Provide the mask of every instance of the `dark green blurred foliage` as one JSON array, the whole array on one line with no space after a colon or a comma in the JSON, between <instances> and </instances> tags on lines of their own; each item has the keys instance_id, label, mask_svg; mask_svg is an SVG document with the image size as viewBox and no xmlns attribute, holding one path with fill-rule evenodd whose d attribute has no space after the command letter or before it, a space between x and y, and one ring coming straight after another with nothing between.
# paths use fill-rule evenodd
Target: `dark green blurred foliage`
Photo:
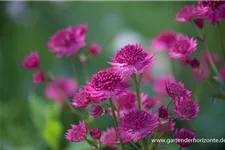
<instances>
[{"instance_id":1,"label":"dark green blurred foliage","mask_svg":"<svg viewBox=\"0 0 225 150\"><path fill-rule=\"evenodd\" d=\"M47 72L50 72L56 76L74 76L71 63L68 58L56 59L54 54L50 53L46 45L50 37L58 30L68 26L83 23L88 23L89 27L87 35L87 43L92 42L99 43L103 48L103 53L94 58L88 67L91 75L99 70L108 66L107 61L109 61L115 51L113 44L117 35L126 30L130 30L141 35L143 40L141 43L147 47L154 36L162 30L171 29L184 34L195 36L195 33L189 23L181 24L175 22L175 16L178 10L185 5L196 2L55 2L0 2L0 90L0 150L81 150L86 150L91 149L85 142L77 143L70 143L64 139L64 134L71 124L78 124L78 118L68 110L62 110L55 104L44 97L44 90L45 84L41 85L32 85L32 71L23 70L20 66L20 62L27 53L33 50L39 50L41 61L41 68ZM184 82L186 87L190 88L193 92L194 97L201 103L199 117L191 121L178 121L176 127L190 127L197 132L197 137L202 138L220 138L225 136L225 102L217 100L215 104L212 103L212 96L215 90L209 87L207 83L199 84L193 79L190 68L186 67L180 67L179 62L175 62L176 70L176 78ZM205 30L207 39L210 49L220 53L220 47L215 26L206 23ZM91 123L92 127L100 127L104 129L112 126L112 122L108 117L104 116ZM209 143L207 144L195 144L188 149L219 149L225 149L224 144L217 144ZM152 94L151 85L143 85L142 90L148 94ZM79 76L85 84L83 77L82 66L76 61L79 71ZM169 150L178 149L178 145L174 144L165 145ZM198 49L194 55L198 57L203 47L200 43ZM225 33L224 22L221 23L223 34L225 38ZM165 60L156 60L155 64Z\"/></svg>"}]
</instances>

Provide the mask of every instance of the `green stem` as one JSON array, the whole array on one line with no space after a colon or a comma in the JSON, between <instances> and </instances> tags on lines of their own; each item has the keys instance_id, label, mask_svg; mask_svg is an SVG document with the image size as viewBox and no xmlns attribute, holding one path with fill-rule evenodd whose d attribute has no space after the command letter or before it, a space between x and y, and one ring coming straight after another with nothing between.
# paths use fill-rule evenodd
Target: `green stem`
<instances>
[{"instance_id":1,"label":"green stem","mask_svg":"<svg viewBox=\"0 0 225 150\"><path fill-rule=\"evenodd\" d=\"M224 45L223 41L224 43L222 36L221 31L222 33L219 21L217 24L218 32L218 34L221 46L221 50L223 54L224 62L225 60L225 49Z\"/></svg>"},{"instance_id":2,"label":"green stem","mask_svg":"<svg viewBox=\"0 0 225 150\"><path fill-rule=\"evenodd\" d=\"M151 142L149 150L154 150L155 147L154 146L155 143ZM158 128L157 128L154 134L152 139L155 139L157 135ZM156 142L156 144L157 144L157 143Z\"/></svg>"},{"instance_id":3,"label":"green stem","mask_svg":"<svg viewBox=\"0 0 225 150\"><path fill-rule=\"evenodd\" d=\"M169 104L168 102L167 109L168 109L173 100L174 99L170 99Z\"/></svg>"},{"instance_id":4,"label":"green stem","mask_svg":"<svg viewBox=\"0 0 225 150\"><path fill-rule=\"evenodd\" d=\"M135 149L139 150L140 148L137 146L136 145L132 140L130 143Z\"/></svg>"},{"instance_id":5,"label":"green stem","mask_svg":"<svg viewBox=\"0 0 225 150\"><path fill-rule=\"evenodd\" d=\"M183 148L180 146L179 149L180 150Z\"/></svg>"},{"instance_id":6,"label":"green stem","mask_svg":"<svg viewBox=\"0 0 225 150\"><path fill-rule=\"evenodd\" d=\"M101 150L101 141L99 139L99 150Z\"/></svg>"},{"instance_id":7,"label":"green stem","mask_svg":"<svg viewBox=\"0 0 225 150\"><path fill-rule=\"evenodd\" d=\"M206 43L206 39L204 38L203 38L199 41L203 41L202 42L205 48L205 50L209 58L209 61L212 68L216 75L219 76L218 70L215 65L212 59L212 57L209 51L208 47ZM193 21L191 21L191 23L197 35L197 36L201 38L202 37L200 33L198 31Z\"/></svg>"},{"instance_id":8,"label":"green stem","mask_svg":"<svg viewBox=\"0 0 225 150\"><path fill-rule=\"evenodd\" d=\"M134 82L135 83L136 95L137 98L138 108L141 109L141 104L140 91L139 82L138 82L136 74L133 74Z\"/></svg>"},{"instance_id":9,"label":"green stem","mask_svg":"<svg viewBox=\"0 0 225 150\"><path fill-rule=\"evenodd\" d=\"M140 139L142 140L144 150L148 150L148 146L145 139L144 138Z\"/></svg>"},{"instance_id":10,"label":"green stem","mask_svg":"<svg viewBox=\"0 0 225 150\"><path fill-rule=\"evenodd\" d=\"M125 150L125 148L122 140L118 131L117 130L117 129L119 126L118 122L116 117L115 110L112 100L112 98L109 98L110 105L112 110L112 114L114 122L116 129L117 136L119 137L121 148L123 150Z\"/></svg>"},{"instance_id":11,"label":"green stem","mask_svg":"<svg viewBox=\"0 0 225 150\"><path fill-rule=\"evenodd\" d=\"M87 63L83 63L83 70L85 78L85 80L86 82L89 78L89 74L87 66Z\"/></svg>"}]
</instances>

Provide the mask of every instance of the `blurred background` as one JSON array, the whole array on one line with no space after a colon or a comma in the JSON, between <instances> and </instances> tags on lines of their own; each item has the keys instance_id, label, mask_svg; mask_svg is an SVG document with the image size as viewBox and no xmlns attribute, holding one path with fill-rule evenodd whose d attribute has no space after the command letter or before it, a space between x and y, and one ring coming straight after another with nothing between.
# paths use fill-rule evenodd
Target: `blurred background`
<instances>
[{"instance_id":1,"label":"blurred background","mask_svg":"<svg viewBox=\"0 0 225 150\"><path fill-rule=\"evenodd\" d=\"M108 66L107 62L112 57L116 50L129 43L141 43L143 47L149 50L151 41L160 31L170 29L191 36L195 36L195 33L189 23L180 24L175 21L175 16L179 9L185 5L194 4L197 2L134 2L56 2L52 1L46 2L0 2L0 150L90 150L91 148L85 142L77 143L70 143L64 139L64 134L71 124L78 124L78 118L67 110L62 109L52 101L47 99L44 95L44 90L45 84L35 85L32 82L32 72L22 69L20 65L21 61L27 53L34 50L38 51L40 55L41 67L45 72L50 72L56 76L61 76L74 77L72 66L67 57L56 59L54 54L49 52L46 44L51 36L58 30L68 26L83 23L87 23L89 27L87 34L87 43L94 42L100 44L103 48L103 52L99 55L94 57L92 61L88 66L88 71L92 74L103 68ZM177 121L176 128L189 127L197 132L197 138L218 138L225 137L225 101L218 100L214 104L210 97L214 89L210 88L207 83L199 83L195 81L189 67L183 67L176 61L174 61L176 72L176 79L185 83L185 86L191 89L195 98L200 104L200 112L198 118L188 121ZM171 73L171 63L165 52L155 54L156 59L153 65L151 72L152 76L156 77L160 75ZM209 47L220 55L220 46L216 29L213 25L206 23L205 30ZM205 143L196 143L191 147L187 149L194 150L200 149L209 150L215 149L220 150L225 149L225 144ZM103 116L93 122L91 127L99 127L104 130L114 124L107 116ZM142 91L150 95L153 93L151 84L142 85ZM85 83L82 72L82 66L78 64L78 72L83 84ZM174 144L164 145L169 150L179 149L178 145ZM198 50L193 54L199 58L203 46L199 43ZM225 37L225 22L222 22L222 33Z\"/></svg>"}]
</instances>

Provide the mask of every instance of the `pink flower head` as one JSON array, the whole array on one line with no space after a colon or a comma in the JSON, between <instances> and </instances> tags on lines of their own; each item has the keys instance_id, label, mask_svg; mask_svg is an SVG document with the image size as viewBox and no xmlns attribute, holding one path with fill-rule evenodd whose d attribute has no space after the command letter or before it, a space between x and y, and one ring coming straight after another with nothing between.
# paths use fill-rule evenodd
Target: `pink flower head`
<instances>
[{"instance_id":1,"label":"pink flower head","mask_svg":"<svg viewBox=\"0 0 225 150\"><path fill-rule=\"evenodd\" d=\"M32 52L28 54L24 59L21 64L21 66L25 69L34 69L38 67L39 65L39 53L37 52Z\"/></svg>"},{"instance_id":2,"label":"pink flower head","mask_svg":"<svg viewBox=\"0 0 225 150\"><path fill-rule=\"evenodd\" d=\"M99 140L101 138L102 132L100 128L91 128L90 131L90 135L95 139Z\"/></svg>"},{"instance_id":3,"label":"pink flower head","mask_svg":"<svg viewBox=\"0 0 225 150\"><path fill-rule=\"evenodd\" d=\"M86 91L91 94L92 97L97 98L100 100L106 99L107 98L111 98L119 95L125 92L126 90L129 86L129 84L123 81L123 79L120 74L119 74L115 72L110 68L108 68L103 70L102 70L93 75L93 76L89 82L88 81L88 86L86 86Z\"/></svg>"},{"instance_id":4,"label":"pink flower head","mask_svg":"<svg viewBox=\"0 0 225 150\"><path fill-rule=\"evenodd\" d=\"M144 94L140 95L143 97L141 98L143 107L147 109L151 109L156 106L160 103L160 100L158 98L154 97L149 97L146 95L142 95Z\"/></svg>"},{"instance_id":5,"label":"pink flower head","mask_svg":"<svg viewBox=\"0 0 225 150\"><path fill-rule=\"evenodd\" d=\"M176 141L176 143L180 145L182 147L188 147L192 145L194 141L193 142L194 138L195 140L196 134L195 132L191 130L186 128L183 128L179 130L177 128L173 136Z\"/></svg>"},{"instance_id":6,"label":"pink flower head","mask_svg":"<svg viewBox=\"0 0 225 150\"><path fill-rule=\"evenodd\" d=\"M198 14L207 18L208 18L208 21L214 24L220 21L221 20L225 19L225 1L215 0L210 0L212 1L206 0L199 0L198 3L198 7L197 5L198 10Z\"/></svg>"},{"instance_id":7,"label":"pink flower head","mask_svg":"<svg viewBox=\"0 0 225 150\"><path fill-rule=\"evenodd\" d=\"M164 95L167 94L166 88L165 84L168 79L172 78L174 77L170 76L166 75L168 76L159 76L154 80L153 85L153 89L156 93L160 95Z\"/></svg>"},{"instance_id":8,"label":"pink flower head","mask_svg":"<svg viewBox=\"0 0 225 150\"><path fill-rule=\"evenodd\" d=\"M173 131L175 126L175 122L164 122L166 123L159 124L158 127L158 132L164 133L168 133Z\"/></svg>"},{"instance_id":9,"label":"pink flower head","mask_svg":"<svg viewBox=\"0 0 225 150\"><path fill-rule=\"evenodd\" d=\"M208 78L209 75L209 71L207 66L203 64L200 64L199 69L194 69L193 68L192 73L196 81L201 82Z\"/></svg>"},{"instance_id":10,"label":"pink flower head","mask_svg":"<svg viewBox=\"0 0 225 150\"><path fill-rule=\"evenodd\" d=\"M127 76L131 75L135 73L142 73L146 67L148 67L152 61L153 57L153 55L151 54L149 54L145 51L143 49L140 44L132 45L129 44L120 49L115 55L112 62L109 63L112 65L116 72L117 72L123 75L123 76Z\"/></svg>"},{"instance_id":11,"label":"pink flower head","mask_svg":"<svg viewBox=\"0 0 225 150\"><path fill-rule=\"evenodd\" d=\"M181 97L190 97L191 93L191 91L185 88L183 83L182 82L178 82L174 79L170 78L172 79L167 80L166 85L166 89L168 94L172 99L176 100L180 98Z\"/></svg>"},{"instance_id":12,"label":"pink flower head","mask_svg":"<svg viewBox=\"0 0 225 150\"><path fill-rule=\"evenodd\" d=\"M201 55L205 63L208 65L210 64L210 59L209 58L211 54L211 56L212 62L216 64L219 63L220 59L218 55L215 53L211 52L210 55L206 52L203 51L203 53Z\"/></svg>"},{"instance_id":13,"label":"pink flower head","mask_svg":"<svg viewBox=\"0 0 225 150\"><path fill-rule=\"evenodd\" d=\"M56 57L59 58L65 55L68 56L70 56L76 53L82 48L85 46L86 30L87 32L88 27L89 26L85 24L81 24L73 27L69 27L65 29L63 29L59 31L54 35L51 38L48 44L50 53L51 52L53 52L57 53Z\"/></svg>"},{"instance_id":14,"label":"pink flower head","mask_svg":"<svg viewBox=\"0 0 225 150\"><path fill-rule=\"evenodd\" d=\"M181 120L191 120L192 118L196 118L199 111L199 107L198 103L197 103L192 99L188 97L182 97L178 100L177 100L174 106L174 111L176 116Z\"/></svg>"},{"instance_id":15,"label":"pink flower head","mask_svg":"<svg viewBox=\"0 0 225 150\"><path fill-rule=\"evenodd\" d=\"M119 143L118 135L117 137L116 130L113 128L109 128L111 129L107 129L107 131L103 132L103 133L100 140L102 143L103 144L109 146L113 148L116 146L114 145Z\"/></svg>"},{"instance_id":16,"label":"pink flower head","mask_svg":"<svg viewBox=\"0 0 225 150\"><path fill-rule=\"evenodd\" d=\"M41 83L45 81L45 77L44 72L43 72L40 70L36 71L33 75L33 83L37 84Z\"/></svg>"},{"instance_id":17,"label":"pink flower head","mask_svg":"<svg viewBox=\"0 0 225 150\"><path fill-rule=\"evenodd\" d=\"M197 41L193 39L195 38L190 38L187 36L177 36L177 38L175 42L174 42L169 50L168 54L170 58L176 59L180 59L188 57L192 53L195 51L196 51Z\"/></svg>"},{"instance_id":18,"label":"pink flower head","mask_svg":"<svg viewBox=\"0 0 225 150\"><path fill-rule=\"evenodd\" d=\"M176 21L179 22L186 22L191 20L196 14L196 7L193 5L188 5L190 6L186 6L179 11L176 16Z\"/></svg>"},{"instance_id":19,"label":"pink flower head","mask_svg":"<svg viewBox=\"0 0 225 150\"><path fill-rule=\"evenodd\" d=\"M176 39L177 33L173 32L175 31L165 30L167 31L163 31L161 32L152 40L151 47L153 50L158 51L168 50L171 46L172 44Z\"/></svg>"},{"instance_id":20,"label":"pink flower head","mask_svg":"<svg viewBox=\"0 0 225 150\"><path fill-rule=\"evenodd\" d=\"M168 108L166 108L163 106L161 106L158 110L158 117L163 119L166 120L168 119L170 114L168 110Z\"/></svg>"},{"instance_id":21,"label":"pink flower head","mask_svg":"<svg viewBox=\"0 0 225 150\"><path fill-rule=\"evenodd\" d=\"M66 102L65 104L66 99L74 94L77 89L77 85L76 81L70 78L60 77L62 78L58 78L53 81L52 81L47 85L45 89L45 93L46 97L53 100L58 102L63 106L65 106Z\"/></svg>"},{"instance_id":22,"label":"pink flower head","mask_svg":"<svg viewBox=\"0 0 225 150\"><path fill-rule=\"evenodd\" d=\"M201 29L205 28L204 27L204 18L200 17L198 17L194 19L194 23Z\"/></svg>"},{"instance_id":23,"label":"pink flower head","mask_svg":"<svg viewBox=\"0 0 225 150\"><path fill-rule=\"evenodd\" d=\"M87 107L92 100L92 98L89 93L88 94L85 90L79 89L79 91L75 93L74 97L73 95L72 105L77 108L83 108Z\"/></svg>"},{"instance_id":24,"label":"pink flower head","mask_svg":"<svg viewBox=\"0 0 225 150\"><path fill-rule=\"evenodd\" d=\"M67 131L65 135L65 138L70 141L73 142L79 142L85 140L87 136L87 132L86 125L84 121L80 121L78 125L72 125L72 128Z\"/></svg>"},{"instance_id":25,"label":"pink flower head","mask_svg":"<svg viewBox=\"0 0 225 150\"><path fill-rule=\"evenodd\" d=\"M124 117L120 120L119 125L120 123L119 131L123 134L127 135L129 138L135 142L136 142L141 138L145 137L146 135L150 135L154 133L154 129L157 128L158 125L157 114L152 115L152 114L143 110L136 110L124 115Z\"/></svg>"},{"instance_id":26,"label":"pink flower head","mask_svg":"<svg viewBox=\"0 0 225 150\"><path fill-rule=\"evenodd\" d=\"M225 80L225 64L220 70L220 77Z\"/></svg>"},{"instance_id":27,"label":"pink flower head","mask_svg":"<svg viewBox=\"0 0 225 150\"><path fill-rule=\"evenodd\" d=\"M93 105L91 111L91 115L96 118L102 115L103 111L103 108L99 105Z\"/></svg>"},{"instance_id":28,"label":"pink flower head","mask_svg":"<svg viewBox=\"0 0 225 150\"><path fill-rule=\"evenodd\" d=\"M89 46L89 50L90 54L95 55L101 53L102 50L101 46L95 43L91 43Z\"/></svg>"},{"instance_id":29,"label":"pink flower head","mask_svg":"<svg viewBox=\"0 0 225 150\"><path fill-rule=\"evenodd\" d=\"M116 104L117 102L119 113L120 111L120 116L123 117L124 115L125 114L137 109L137 106L136 93L131 91L126 91L126 93L124 94L119 95L116 99Z\"/></svg>"},{"instance_id":30,"label":"pink flower head","mask_svg":"<svg viewBox=\"0 0 225 150\"><path fill-rule=\"evenodd\" d=\"M200 67L200 63L198 59L196 58L194 58L190 60L190 66L193 68L199 68Z\"/></svg>"}]
</instances>

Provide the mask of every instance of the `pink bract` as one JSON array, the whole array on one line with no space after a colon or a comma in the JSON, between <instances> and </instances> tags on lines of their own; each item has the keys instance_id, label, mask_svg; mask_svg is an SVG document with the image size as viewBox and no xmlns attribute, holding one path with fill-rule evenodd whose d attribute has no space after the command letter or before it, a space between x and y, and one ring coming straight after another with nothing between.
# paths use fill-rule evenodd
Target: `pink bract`
<instances>
[{"instance_id":1,"label":"pink bract","mask_svg":"<svg viewBox=\"0 0 225 150\"><path fill-rule=\"evenodd\" d=\"M102 115L103 111L103 108L99 105L93 105L91 111L91 116L95 117L96 118Z\"/></svg>"},{"instance_id":2,"label":"pink bract","mask_svg":"<svg viewBox=\"0 0 225 150\"><path fill-rule=\"evenodd\" d=\"M193 68L192 73L196 81L201 82L202 82L208 78L210 73L207 66L204 64L200 64L199 68L198 69L194 69Z\"/></svg>"},{"instance_id":3,"label":"pink bract","mask_svg":"<svg viewBox=\"0 0 225 150\"><path fill-rule=\"evenodd\" d=\"M34 84L38 84L44 82L45 80L45 76L43 71L39 70L37 71L33 74L33 82Z\"/></svg>"},{"instance_id":4,"label":"pink bract","mask_svg":"<svg viewBox=\"0 0 225 150\"><path fill-rule=\"evenodd\" d=\"M182 147L188 147L192 145L194 141L193 142L194 138L195 140L196 134L195 132L191 130L186 128L183 128L179 130L177 128L173 136L176 141L177 138L177 144L178 144ZM181 141L184 140L186 141Z\"/></svg>"},{"instance_id":5,"label":"pink bract","mask_svg":"<svg viewBox=\"0 0 225 150\"><path fill-rule=\"evenodd\" d=\"M164 122L166 123L162 123L158 125L158 132L164 133L168 133L173 131L175 127L175 122Z\"/></svg>"},{"instance_id":6,"label":"pink bract","mask_svg":"<svg viewBox=\"0 0 225 150\"><path fill-rule=\"evenodd\" d=\"M101 46L95 43L91 43L89 46L89 52L91 55L95 55L101 53L102 49Z\"/></svg>"},{"instance_id":7,"label":"pink bract","mask_svg":"<svg viewBox=\"0 0 225 150\"><path fill-rule=\"evenodd\" d=\"M89 93L88 94L85 90L79 89L79 91L74 94L72 102L72 105L77 108L83 108L87 107L92 100L92 98Z\"/></svg>"},{"instance_id":8,"label":"pink bract","mask_svg":"<svg viewBox=\"0 0 225 150\"><path fill-rule=\"evenodd\" d=\"M186 6L179 11L176 16L176 21L179 22L186 22L191 20L196 14L196 7L193 5L188 5L190 6Z\"/></svg>"},{"instance_id":9,"label":"pink bract","mask_svg":"<svg viewBox=\"0 0 225 150\"><path fill-rule=\"evenodd\" d=\"M90 135L95 139L99 140L101 138L102 132L100 128L91 128L90 131Z\"/></svg>"}]
</instances>

